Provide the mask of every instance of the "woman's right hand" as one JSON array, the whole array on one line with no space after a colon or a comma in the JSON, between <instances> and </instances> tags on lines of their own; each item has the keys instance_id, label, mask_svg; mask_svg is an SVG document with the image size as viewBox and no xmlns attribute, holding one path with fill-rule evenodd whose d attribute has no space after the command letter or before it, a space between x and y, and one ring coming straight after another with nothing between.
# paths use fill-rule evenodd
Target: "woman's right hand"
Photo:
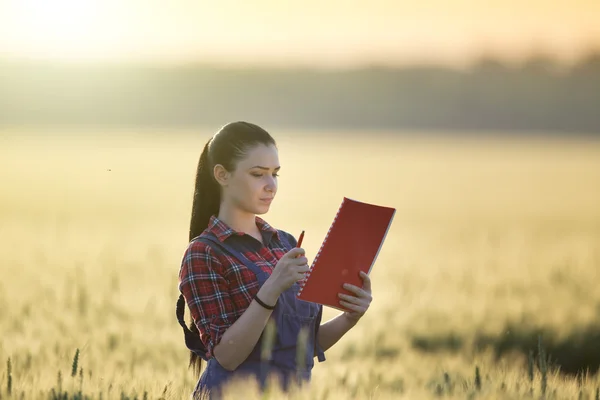
<instances>
[{"instance_id":1,"label":"woman's right hand","mask_svg":"<svg viewBox=\"0 0 600 400\"><path fill-rule=\"evenodd\" d=\"M294 248L289 251L279 260L268 279L263 286L268 286L264 289L270 289L267 294L273 305L275 301L276 301L280 294L292 286L296 282L303 280L305 278L305 274L309 271L308 260L305 256L305 251L301 248Z\"/></svg>"}]
</instances>

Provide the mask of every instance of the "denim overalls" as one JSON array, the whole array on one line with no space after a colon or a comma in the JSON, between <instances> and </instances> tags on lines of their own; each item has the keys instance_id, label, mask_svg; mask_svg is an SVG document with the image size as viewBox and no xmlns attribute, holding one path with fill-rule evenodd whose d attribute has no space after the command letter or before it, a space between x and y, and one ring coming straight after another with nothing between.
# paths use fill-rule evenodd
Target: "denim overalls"
<instances>
[{"instance_id":1,"label":"denim overalls","mask_svg":"<svg viewBox=\"0 0 600 400\"><path fill-rule=\"evenodd\" d=\"M262 390L272 374L276 375L285 391L289 386L291 379L298 378L304 381L310 380L315 354L321 362L325 360L324 353L318 345L316 339L316 333L320 323L322 314L322 306L317 304L299 300L296 296L300 287L296 283L284 292L280 296L270 318L274 320L276 327L276 337L272 345L271 356L270 360L261 361L261 351L264 332L260 337L247 359L234 371L225 370L214 357L207 360L207 365L194 390L194 398L207 398L214 399L219 398L219 386L225 383L229 379L233 377L250 375L257 379ZM218 240L213 234L209 233L197 239L207 242L214 248L230 255L242 262L255 274L260 288L271 275L264 271L241 253L229 245ZM183 320L183 309L179 311L181 300L178 304L178 319L184 329L187 347L206 360L203 347L197 335L192 338ZM297 368L297 347L298 335L303 327L307 331L306 350L304 356L304 365L302 369ZM292 247L287 243L288 252ZM284 233L280 232L280 237L284 238Z\"/></svg>"}]
</instances>

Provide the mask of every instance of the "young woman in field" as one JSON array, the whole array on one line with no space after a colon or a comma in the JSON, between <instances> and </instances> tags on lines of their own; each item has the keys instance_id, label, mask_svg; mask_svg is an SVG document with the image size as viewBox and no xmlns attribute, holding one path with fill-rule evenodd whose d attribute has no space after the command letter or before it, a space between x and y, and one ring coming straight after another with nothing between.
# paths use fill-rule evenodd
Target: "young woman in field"
<instances>
[{"instance_id":1,"label":"young woman in field","mask_svg":"<svg viewBox=\"0 0 600 400\"><path fill-rule=\"evenodd\" d=\"M199 160L196 176L189 236L190 242L184 254L179 275L180 296L177 306L178 320L184 330L187 347L191 350L190 365L198 377L203 359L208 362L194 390L193 398L219 398L219 388L233 377L255 377L262 388L274 373L285 391L294 378L309 381L315 357L324 362L324 353L355 325L368 309L372 298L369 277L363 273L363 288L351 286L347 288L353 295L340 294L340 303L348 311L321 325L322 305L297 300L298 283L309 269L304 250L296 247L297 241L291 234L273 227L258 216L267 213L277 191L280 165L275 141L268 132L256 125L244 122L235 122L225 126L206 143ZM265 328L270 319L276 327L270 358L261 363L261 351ZM298 336L302 328L307 334L304 357L297 360ZM189 328L185 324L183 314L186 303L193 320Z\"/></svg>"}]
</instances>

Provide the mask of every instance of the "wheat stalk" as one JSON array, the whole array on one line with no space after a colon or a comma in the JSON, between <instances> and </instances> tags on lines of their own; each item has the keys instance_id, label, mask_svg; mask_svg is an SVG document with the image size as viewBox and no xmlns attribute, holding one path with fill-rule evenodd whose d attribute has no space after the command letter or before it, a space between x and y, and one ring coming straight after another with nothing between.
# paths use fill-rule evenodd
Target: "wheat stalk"
<instances>
[{"instance_id":1,"label":"wheat stalk","mask_svg":"<svg viewBox=\"0 0 600 400\"><path fill-rule=\"evenodd\" d=\"M7 361L7 393L10 397L12 393L12 367L11 358L9 357Z\"/></svg>"}]
</instances>

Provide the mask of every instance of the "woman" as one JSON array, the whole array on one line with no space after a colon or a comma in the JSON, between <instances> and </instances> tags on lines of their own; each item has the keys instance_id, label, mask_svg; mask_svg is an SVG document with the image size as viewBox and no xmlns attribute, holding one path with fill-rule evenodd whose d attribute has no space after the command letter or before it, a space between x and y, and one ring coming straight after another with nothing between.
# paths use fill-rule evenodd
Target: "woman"
<instances>
[{"instance_id":1,"label":"woman","mask_svg":"<svg viewBox=\"0 0 600 400\"><path fill-rule=\"evenodd\" d=\"M208 363L194 391L194 398L205 397L218 398L220 388L233 377L255 377L262 388L274 373L286 391L293 377L309 381L315 355L321 362L325 360L324 353L358 322L371 304L370 278L363 273L363 288L353 286L346 288L355 295L340 294L340 304L348 311L321 325L322 305L297 300L298 283L309 269L304 250L296 247L296 239L288 233L274 228L258 216L267 213L277 191L277 178L280 167L276 143L267 131L256 125L245 122L234 122L226 125L206 143L198 163L189 234L190 243L185 251L179 275L180 296L177 307L177 315L185 334L186 345L191 350L190 365L198 376L203 358ZM270 354L262 352L267 323L270 319L275 325L275 337L270 346ZM183 318L184 300L194 321L188 330ZM300 330L304 332L303 348L298 346Z\"/></svg>"}]
</instances>

